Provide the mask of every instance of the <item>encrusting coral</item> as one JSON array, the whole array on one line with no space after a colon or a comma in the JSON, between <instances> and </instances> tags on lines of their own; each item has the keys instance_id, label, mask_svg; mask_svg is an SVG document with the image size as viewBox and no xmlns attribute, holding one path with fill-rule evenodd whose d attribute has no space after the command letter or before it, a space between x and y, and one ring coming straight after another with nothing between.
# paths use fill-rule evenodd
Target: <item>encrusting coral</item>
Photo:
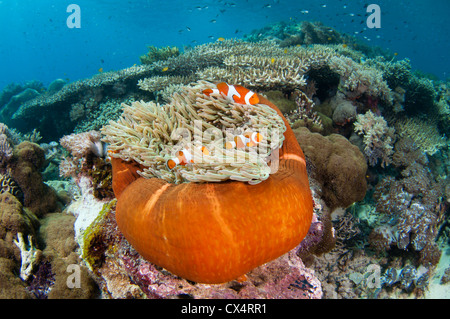
<instances>
[{"instance_id":1,"label":"encrusting coral","mask_svg":"<svg viewBox=\"0 0 450 319\"><path fill-rule=\"evenodd\" d=\"M213 87L210 83L202 82L186 88L182 93L174 94L169 105L161 108L154 104L139 103L133 108L125 107L123 119L104 128L105 141L110 143L113 169L113 189L118 199L116 214L118 227L127 239L144 258L180 276L197 282L218 283L235 279L254 268L283 254L295 247L308 232L312 215L312 201L303 154L292 131L278 108L259 95L259 104L248 106L227 101L219 94L203 95L203 90ZM236 170L225 169L221 174L212 175L206 170L196 172L195 179L205 183L190 182L178 184L168 183L165 178L175 181L172 171L164 174L144 167L146 163L160 165L162 173L167 170L163 164L168 158L140 155L148 153L149 141L151 152L156 152L161 145L159 141L171 142L170 130L176 125L193 131L192 117L201 120L202 129L229 128L242 126L268 132L278 130L279 139L270 141L271 135L262 134L267 143L277 149L280 145L277 171L255 185L239 181L208 182L209 179L220 181L242 174L246 182L261 178L259 166L267 168L266 157L274 151L262 151L260 161L243 164L236 162ZM222 170L223 165L205 161L206 168L217 167ZM189 172L189 168L181 167L179 171L181 176L189 176L181 171ZM244 173L250 167L256 167L253 174ZM139 136L145 131L144 140ZM138 171L146 177L139 177Z\"/></svg>"}]
</instances>

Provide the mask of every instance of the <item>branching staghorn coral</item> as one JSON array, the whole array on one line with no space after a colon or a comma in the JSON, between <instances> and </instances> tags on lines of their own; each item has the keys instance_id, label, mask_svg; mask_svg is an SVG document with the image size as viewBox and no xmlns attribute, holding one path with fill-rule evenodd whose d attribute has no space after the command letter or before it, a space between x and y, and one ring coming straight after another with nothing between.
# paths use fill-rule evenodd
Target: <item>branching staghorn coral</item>
<instances>
[{"instance_id":1,"label":"branching staghorn coral","mask_svg":"<svg viewBox=\"0 0 450 319\"><path fill-rule=\"evenodd\" d=\"M251 88L257 88L260 90L269 90L282 88L286 90L291 90L305 86L306 82L304 75L307 70L307 67L302 60L298 58L290 59L248 56L244 55L239 57L233 56L228 57L224 60L225 68L211 67L201 71L197 72L197 76L202 79L213 81L223 81L233 83L240 83L245 86Z\"/></svg>"},{"instance_id":2,"label":"branching staghorn coral","mask_svg":"<svg viewBox=\"0 0 450 319\"><path fill-rule=\"evenodd\" d=\"M283 134L286 128L282 120L274 110L264 104L248 105L232 103L219 94L204 95L202 90L215 87L211 82L199 81L174 94L169 103L162 106L153 102L135 102L130 105L124 105L123 113L120 119L102 128L102 132L105 136L103 141L108 143L111 156L126 160L133 160L145 167L139 173L145 178L157 177L173 183L188 182L235 180L257 183L268 178L271 170L266 160L273 150L280 147L284 138ZM257 132L263 134L263 140L256 149L224 149L225 140L248 131ZM181 149L187 149L193 155L193 162L184 166L179 165L170 170L165 163ZM210 154L202 154L201 146L206 146Z\"/></svg>"},{"instance_id":3,"label":"branching staghorn coral","mask_svg":"<svg viewBox=\"0 0 450 319\"><path fill-rule=\"evenodd\" d=\"M384 167L392 162L393 146L395 139L395 129L388 127L387 123L382 116L374 115L370 110L364 114L357 115L357 120L354 125L355 132L363 136L363 141L365 146L364 151L370 165L375 166L380 158L381 161L381 166Z\"/></svg>"}]
</instances>

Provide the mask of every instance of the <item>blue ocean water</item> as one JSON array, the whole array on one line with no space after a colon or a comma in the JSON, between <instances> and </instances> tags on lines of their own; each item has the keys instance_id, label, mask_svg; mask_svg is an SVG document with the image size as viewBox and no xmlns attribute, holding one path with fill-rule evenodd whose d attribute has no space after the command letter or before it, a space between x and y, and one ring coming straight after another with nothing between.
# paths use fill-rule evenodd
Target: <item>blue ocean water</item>
<instances>
[{"instance_id":1,"label":"blue ocean water","mask_svg":"<svg viewBox=\"0 0 450 319\"><path fill-rule=\"evenodd\" d=\"M447 79L450 75L450 62L448 58L450 26L447 21L450 10L450 0L425 1L421 0L399 1L377 0L370 1L330 0L220 0L216 1L172 0L165 1L147 0L122 1L116 0L79 0L65 1L43 0L36 1L28 0L0 0L0 90L10 82L20 83L36 79L46 85L57 78L75 80L92 76L101 68L106 71L125 68L139 62L139 56L147 52L147 45L160 46L193 46L215 40L220 37L229 38L240 38L254 30L279 21L319 21L342 32L348 33L370 44L382 47L398 54L399 59L406 57L410 59L413 68L436 75L439 79ZM369 29L366 24L366 7L373 3L381 7L381 28ZM73 3L81 8L81 28L68 28L66 21L70 14L66 8Z\"/></svg>"}]
</instances>

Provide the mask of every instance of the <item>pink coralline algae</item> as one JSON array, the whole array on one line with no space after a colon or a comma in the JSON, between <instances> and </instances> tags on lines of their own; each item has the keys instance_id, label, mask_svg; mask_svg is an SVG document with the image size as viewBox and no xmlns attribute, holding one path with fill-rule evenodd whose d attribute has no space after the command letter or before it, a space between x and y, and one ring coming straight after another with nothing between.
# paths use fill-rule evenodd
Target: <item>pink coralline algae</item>
<instances>
[{"instance_id":1,"label":"pink coralline algae","mask_svg":"<svg viewBox=\"0 0 450 319\"><path fill-rule=\"evenodd\" d=\"M173 298L188 297L198 299L238 299L317 299L322 298L321 282L315 277L314 272L306 267L296 253L297 249L295 249L275 260L256 268L246 275L246 279L241 281L233 281L219 285L195 284L175 276L164 270L146 261L137 255L125 254L121 256L121 261L133 282L137 283L148 298Z\"/></svg>"}]
</instances>

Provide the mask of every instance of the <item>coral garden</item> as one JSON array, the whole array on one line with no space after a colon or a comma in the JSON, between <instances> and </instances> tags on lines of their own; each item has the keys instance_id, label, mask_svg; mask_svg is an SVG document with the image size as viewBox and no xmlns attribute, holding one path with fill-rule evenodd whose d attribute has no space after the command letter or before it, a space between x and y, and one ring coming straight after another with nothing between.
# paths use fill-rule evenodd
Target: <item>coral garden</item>
<instances>
[{"instance_id":1,"label":"coral garden","mask_svg":"<svg viewBox=\"0 0 450 319\"><path fill-rule=\"evenodd\" d=\"M450 176L450 82L434 80L412 71L409 59L399 60L392 53L365 45L320 23L305 21L301 23L277 23L255 31L241 39L223 40L183 49L150 46L148 54L140 56L141 64L123 70L106 72L71 83L58 79L47 87L36 81L8 85L0 95L0 297L9 298L418 298L450 296ZM241 200L245 189L270 183L281 188L269 162L273 152L294 141L304 153L305 182L312 195L312 215L305 238L267 260L263 258L241 277L216 284L195 282L148 260L121 229L115 218L125 209L123 193L129 185L144 179L180 185L244 185L235 201ZM203 163L168 168L166 161L177 148L172 137L177 128L185 128L190 135L196 133L195 121L202 121L201 129L226 128L266 132L268 149L260 158L247 150L207 154ZM218 82L242 85L279 109L280 115L266 104L248 105L226 102L219 93L206 97L202 90L213 89ZM236 263L244 263L265 249L279 234L269 233L261 247L252 246ZM278 196L256 204L264 218L250 223L264 222ZM70 288L67 279L73 266L78 272L80 289ZM282 131L279 141L270 139L272 131ZM242 233L253 233L242 217ZM237 156L245 161L231 164L225 159ZM180 192L180 197L187 207L189 199ZM294 206L307 200L295 199ZM151 200L140 206L156 205ZM208 142L216 143L212 133Z\"/></svg>"}]
</instances>

